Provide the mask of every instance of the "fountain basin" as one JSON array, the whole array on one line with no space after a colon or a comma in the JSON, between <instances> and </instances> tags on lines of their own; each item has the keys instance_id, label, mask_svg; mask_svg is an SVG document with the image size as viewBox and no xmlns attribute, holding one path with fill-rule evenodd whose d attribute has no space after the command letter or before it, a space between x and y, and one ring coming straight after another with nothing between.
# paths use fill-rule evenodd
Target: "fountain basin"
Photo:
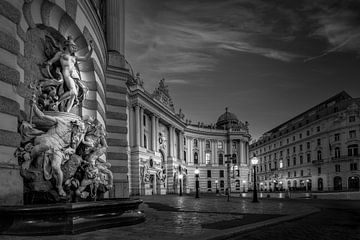
<instances>
[{"instance_id":1,"label":"fountain basin","mask_svg":"<svg viewBox=\"0 0 360 240\"><path fill-rule=\"evenodd\" d=\"M45 235L68 234L76 234L106 228L130 225L139 223L145 221L145 214L137 209L143 200L118 199L108 199L100 201L91 202L63 203L35 205L13 206L0 206L0 234L13 235Z\"/></svg>"}]
</instances>

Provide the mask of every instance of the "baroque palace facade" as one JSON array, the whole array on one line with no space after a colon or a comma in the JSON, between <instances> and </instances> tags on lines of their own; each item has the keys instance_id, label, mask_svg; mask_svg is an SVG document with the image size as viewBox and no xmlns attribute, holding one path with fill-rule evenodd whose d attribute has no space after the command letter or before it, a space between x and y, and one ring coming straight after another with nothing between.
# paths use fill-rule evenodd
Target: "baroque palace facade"
<instances>
[{"instance_id":1,"label":"baroque palace facade","mask_svg":"<svg viewBox=\"0 0 360 240\"><path fill-rule=\"evenodd\" d=\"M255 156L259 159L259 163L256 167L258 188L262 191L279 191L283 190L322 191L359 190L359 182L360 172L359 168L360 120L360 102L359 98L353 98L345 92L341 92L316 106L267 132L257 141L251 144L250 149L250 157Z\"/></svg>"},{"instance_id":2,"label":"baroque palace facade","mask_svg":"<svg viewBox=\"0 0 360 240\"><path fill-rule=\"evenodd\" d=\"M235 115L227 111L219 117L216 124L206 125L202 123L194 124L187 120L181 110L176 114L168 89L163 80L160 81L158 86L152 94L143 89L141 78L137 75L129 84L129 123L131 160L129 166L130 195L139 195L179 193L181 188L186 193L195 192L195 169L199 169L199 188L200 192L226 191L229 175L231 191L247 191L249 177L248 164L248 153L250 136L248 130L248 123L239 121ZM226 162L227 158L231 162L228 168ZM231 159L227 157L225 156L231 154Z\"/></svg>"},{"instance_id":3,"label":"baroque palace facade","mask_svg":"<svg viewBox=\"0 0 360 240\"><path fill-rule=\"evenodd\" d=\"M77 67L81 81L88 90L85 100L71 111L82 117L90 116L96 119L106 127L108 148L106 159L110 163L113 174L114 185L108 197L126 197L141 194L165 194L179 191L179 174L183 175L184 192L194 189L194 170L197 166L200 170L200 186L202 191L212 190L216 189L215 180L217 180L219 189L224 189L227 172L225 166L225 154L234 154L234 159L230 169L234 189L239 189L239 184L248 182L248 143L250 136L246 125L237 120L236 116L227 112L220 117L217 125L206 126L202 124L193 125L190 121L185 121L182 113L176 114L167 90L163 81L153 95L145 91L139 78L133 75L125 58L125 40L124 36L125 24L125 0L0 0L0 161L0 204L21 204L23 200L24 187L20 173L21 169L13 154L21 141L18 128L23 120L31 122L32 117L30 103L35 91L34 87L42 80L41 66L49 59L49 49L61 51L70 35L77 46L77 56L84 56L89 50L89 43L94 46L90 61L81 62Z\"/></svg>"}]
</instances>

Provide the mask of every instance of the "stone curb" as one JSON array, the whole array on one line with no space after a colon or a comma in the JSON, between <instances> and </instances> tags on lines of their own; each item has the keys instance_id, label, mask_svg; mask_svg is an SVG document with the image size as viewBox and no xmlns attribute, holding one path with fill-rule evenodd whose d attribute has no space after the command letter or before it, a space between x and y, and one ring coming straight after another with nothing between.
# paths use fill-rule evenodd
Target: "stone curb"
<instances>
[{"instance_id":1,"label":"stone curb","mask_svg":"<svg viewBox=\"0 0 360 240\"><path fill-rule=\"evenodd\" d=\"M255 230L256 229L264 227L278 224L282 222L296 220L313 214L317 213L321 211L320 209L313 209L315 210L310 210L305 212L293 215L288 215L281 217L271 219L260 222L252 223L254 224L249 224L231 229L232 230L227 230L217 233L213 233L211 237L199 238L202 240L221 240L230 238L235 237L239 234Z\"/></svg>"}]
</instances>

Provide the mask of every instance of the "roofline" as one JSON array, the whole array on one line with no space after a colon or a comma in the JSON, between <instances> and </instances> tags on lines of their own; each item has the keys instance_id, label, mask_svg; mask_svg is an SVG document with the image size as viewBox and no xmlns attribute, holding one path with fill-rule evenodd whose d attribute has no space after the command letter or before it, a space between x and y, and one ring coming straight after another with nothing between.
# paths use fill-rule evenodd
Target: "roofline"
<instances>
[{"instance_id":1,"label":"roofline","mask_svg":"<svg viewBox=\"0 0 360 240\"><path fill-rule=\"evenodd\" d=\"M289 120L266 132L262 135L269 133L272 133L277 131L279 129L285 125L306 114L320 107L320 106L330 102L342 96L348 99L354 99L345 91L341 91L341 92L333 96L311 108L302 113L297 115Z\"/></svg>"}]
</instances>

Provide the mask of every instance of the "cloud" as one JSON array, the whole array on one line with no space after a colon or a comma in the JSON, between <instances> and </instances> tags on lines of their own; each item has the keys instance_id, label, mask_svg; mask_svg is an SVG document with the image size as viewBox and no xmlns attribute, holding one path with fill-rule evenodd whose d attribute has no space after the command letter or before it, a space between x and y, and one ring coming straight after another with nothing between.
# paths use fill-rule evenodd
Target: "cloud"
<instances>
[{"instance_id":1,"label":"cloud","mask_svg":"<svg viewBox=\"0 0 360 240\"><path fill-rule=\"evenodd\" d=\"M166 83L173 84L189 84L191 83L187 80L181 79L168 79L167 78Z\"/></svg>"},{"instance_id":2,"label":"cloud","mask_svg":"<svg viewBox=\"0 0 360 240\"><path fill-rule=\"evenodd\" d=\"M311 33L309 37L319 37L325 39L329 45L320 55L306 59L308 61L321 57L333 52L356 52L360 55L360 27L359 29L360 21L359 15L360 9L360 1L349 1L335 3L331 1L327 2L321 2L315 5L308 6L308 12L310 8L317 9L310 17L316 24L316 26Z\"/></svg>"},{"instance_id":3,"label":"cloud","mask_svg":"<svg viewBox=\"0 0 360 240\"><path fill-rule=\"evenodd\" d=\"M230 50L243 52L256 54L261 55L265 57L274 59L286 62L289 62L299 58L303 58L303 56L286 52L284 51L273 49L253 46L247 43L226 43L224 44L220 44L219 47Z\"/></svg>"}]
</instances>

